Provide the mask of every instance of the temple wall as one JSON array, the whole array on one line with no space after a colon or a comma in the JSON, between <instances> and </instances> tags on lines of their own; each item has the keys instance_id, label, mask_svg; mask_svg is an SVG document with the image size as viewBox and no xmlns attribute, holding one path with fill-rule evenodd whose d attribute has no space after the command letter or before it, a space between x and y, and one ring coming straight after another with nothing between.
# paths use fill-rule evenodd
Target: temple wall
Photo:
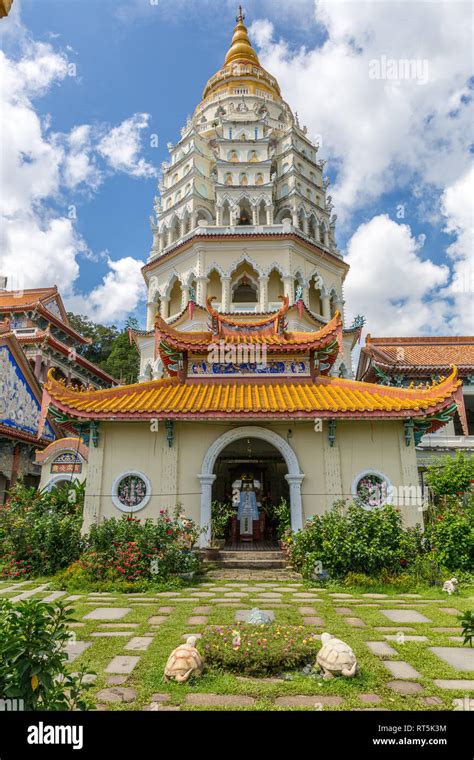
<instances>
[{"instance_id":1,"label":"temple wall","mask_svg":"<svg viewBox=\"0 0 474 760\"><path fill-rule=\"evenodd\" d=\"M173 509L178 502L183 511L199 523L201 508L201 490L198 475L202 473L203 461L207 451L217 438L239 426L208 422L178 422L174 424L172 447L168 441L168 431L164 422L159 422L158 431L151 429L149 422L138 423L102 423L99 429L99 446L90 448L89 471L86 498L86 524L103 517L118 517L123 513L113 504L112 489L115 478L130 472L143 473L151 483L151 497L147 505L135 514L141 518L156 517L161 509ZM337 423L334 445L330 445L326 420L321 432L315 432L314 422L294 423L288 421L276 424L250 423L275 432L293 449L304 477L301 486L303 520L315 514L321 514L340 498L350 499L355 478L368 470L384 474L395 488L395 497L401 487L418 485L415 448L405 444L403 423L399 422L350 421ZM399 504L407 526L422 521L419 503Z\"/></svg>"}]
</instances>

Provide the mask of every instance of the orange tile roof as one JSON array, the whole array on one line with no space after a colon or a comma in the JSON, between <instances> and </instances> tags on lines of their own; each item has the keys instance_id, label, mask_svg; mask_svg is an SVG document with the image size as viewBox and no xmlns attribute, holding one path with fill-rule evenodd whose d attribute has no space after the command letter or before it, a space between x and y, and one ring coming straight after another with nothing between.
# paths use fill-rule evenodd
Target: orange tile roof
<instances>
[{"instance_id":1,"label":"orange tile roof","mask_svg":"<svg viewBox=\"0 0 474 760\"><path fill-rule=\"evenodd\" d=\"M46 288L30 289L14 291L0 291L0 309L4 309L6 308L13 309L19 307L34 306L39 302L46 301L58 293L56 286Z\"/></svg>"},{"instance_id":2,"label":"orange tile roof","mask_svg":"<svg viewBox=\"0 0 474 760\"><path fill-rule=\"evenodd\" d=\"M55 380L51 370L45 388L48 398L54 406L73 417L100 418L124 418L131 419L157 417L217 417L224 418L244 416L343 417L384 418L422 416L434 413L451 405L456 398L461 384L457 377L457 372L454 367L450 377L438 385L422 390L396 388L332 377L319 377L316 382L290 379L280 382L259 380L245 381L226 378L224 382L206 380L181 382L175 378L95 391L78 392Z\"/></svg>"},{"instance_id":3,"label":"orange tile roof","mask_svg":"<svg viewBox=\"0 0 474 760\"><path fill-rule=\"evenodd\" d=\"M374 359L379 358L388 362L403 365L414 365L431 366L436 365L445 366L453 364L474 364L474 336L464 337L408 338L376 339L368 338L366 346Z\"/></svg>"}]
</instances>

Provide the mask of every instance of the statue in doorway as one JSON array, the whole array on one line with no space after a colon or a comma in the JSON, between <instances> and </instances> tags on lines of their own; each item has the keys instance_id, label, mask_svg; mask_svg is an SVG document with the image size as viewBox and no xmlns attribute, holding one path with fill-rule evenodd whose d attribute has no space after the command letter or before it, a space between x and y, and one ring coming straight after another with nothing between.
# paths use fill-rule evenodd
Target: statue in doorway
<instances>
[{"instance_id":1,"label":"statue in doorway","mask_svg":"<svg viewBox=\"0 0 474 760\"><path fill-rule=\"evenodd\" d=\"M259 520L259 511L257 501L256 490L260 489L261 485L259 481L255 480L252 474L244 473L240 479L235 481L231 486L238 497L234 502L238 504L237 519L240 524L240 536L253 536L253 522Z\"/></svg>"}]
</instances>

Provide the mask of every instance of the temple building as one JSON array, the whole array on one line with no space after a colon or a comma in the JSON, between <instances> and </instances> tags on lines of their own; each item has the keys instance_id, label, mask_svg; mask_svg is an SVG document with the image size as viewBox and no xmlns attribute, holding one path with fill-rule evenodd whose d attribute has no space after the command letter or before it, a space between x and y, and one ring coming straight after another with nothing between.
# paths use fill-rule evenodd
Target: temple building
<instances>
[{"instance_id":1,"label":"temple building","mask_svg":"<svg viewBox=\"0 0 474 760\"><path fill-rule=\"evenodd\" d=\"M357 380L379 383L383 385L401 387L409 387L414 384L439 382L450 374L452 364L456 366L461 380L466 414L467 432L463 429L462 421L457 413L438 431L424 435L417 446L417 455L421 476L429 463L438 456L449 454L453 457L458 450L470 455L474 450L474 336L446 337L373 337L367 334L365 346L361 350L357 372Z\"/></svg>"},{"instance_id":2,"label":"temple building","mask_svg":"<svg viewBox=\"0 0 474 760\"><path fill-rule=\"evenodd\" d=\"M163 167L151 225L154 242L143 271L148 293L146 330L129 333L140 354L140 383L113 388L81 391L50 370L43 394L43 420L48 412L71 436L81 435L89 447L84 528L96 520L125 513L147 518L177 505L202 526L201 544L208 547L212 534L211 504L214 500L234 503L233 541L261 541L266 529L260 515L285 499L290 505L292 530L300 530L308 518L328 510L337 500L359 497L368 509L386 502L398 502L407 526L421 522L421 499L416 490L418 482L416 445L423 434L438 430L457 414L467 432L462 385L454 365L442 380L409 389L353 379L351 353L365 321L360 317L345 327L343 287L348 268L336 244L336 220L319 151L282 97L277 80L259 64L240 11L223 67L207 83L202 98ZM399 497L414 488L408 500Z\"/></svg>"},{"instance_id":3,"label":"temple building","mask_svg":"<svg viewBox=\"0 0 474 760\"><path fill-rule=\"evenodd\" d=\"M56 375L79 387L91 386L99 388L117 385L118 381L96 365L84 358L80 352L81 348L92 341L72 328L57 286L38 289L14 290L0 289L0 318L9 319L11 329L23 349L37 380L41 384L45 381L48 370L53 366L56 370ZM2 283L6 286L6 277Z\"/></svg>"}]
</instances>

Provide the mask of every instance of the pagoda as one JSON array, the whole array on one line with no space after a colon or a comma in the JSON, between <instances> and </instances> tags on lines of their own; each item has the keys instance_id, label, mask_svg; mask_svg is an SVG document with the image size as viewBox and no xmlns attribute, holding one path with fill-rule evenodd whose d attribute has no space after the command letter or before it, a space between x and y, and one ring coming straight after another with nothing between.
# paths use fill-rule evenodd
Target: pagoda
<instances>
[{"instance_id":1,"label":"pagoda","mask_svg":"<svg viewBox=\"0 0 474 760\"><path fill-rule=\"evenodd\" d=\"M277 80L260 65L239 9L231 45L221 69L208 80L202 98L175 145L169 144L170 160L163 164L151 225L153 244L143 271L148 293L146 330L129 332L140 354L140 383L108 389L76 389L50 371L44 390L42 418L48 413L71 435L81 434L90 445L84 525L124 513L150 518L177 505L202 526L201 544L208 547L212 537L211 503L215 500L234 503L240 527L232 536L247 541L273 538L260 519L284 499L290 504L292 530L301 530L308 518L320 514L342 499L363 498L368 482L379 495L378 503L399 502L406 526L422 520L415 445L421 434L443 427L456 413L466 425L461 383L454 365L442 381L406 388L353 380L351 353L365 321L360 317L345 327L343 284L349 268L337 247L332 202L318 149L282 97ZM398 496L409 489L412 495L401 503Z\"/></svg>"}]
</instances>

